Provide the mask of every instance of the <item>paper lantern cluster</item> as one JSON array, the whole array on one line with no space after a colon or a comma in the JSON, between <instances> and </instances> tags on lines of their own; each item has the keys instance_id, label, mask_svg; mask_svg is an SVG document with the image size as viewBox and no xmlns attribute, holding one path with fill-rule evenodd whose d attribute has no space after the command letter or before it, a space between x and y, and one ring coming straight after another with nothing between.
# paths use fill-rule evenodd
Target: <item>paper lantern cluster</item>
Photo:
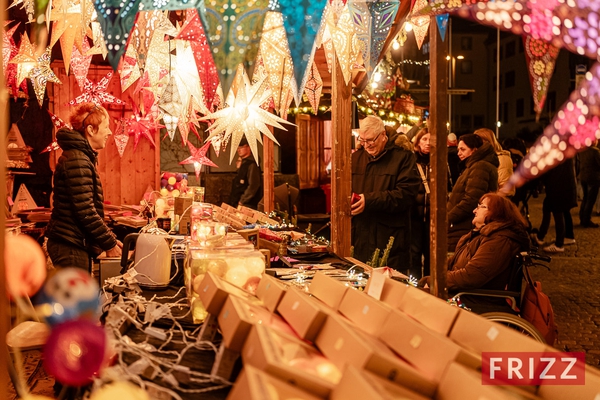
<instances>
[{"instance_id":1,"label":"paper lantern cluster","mask_svg":"<svg viewBox=\"0 0 600 400\"><path fill-rule=\"evenodd\" d=\"M161 196L166 197L179 197L181 193L186 193L188 189L188 175L184 173L163 172L161 175L160 188L160 192Z\"/></svg>"}]
</instances>

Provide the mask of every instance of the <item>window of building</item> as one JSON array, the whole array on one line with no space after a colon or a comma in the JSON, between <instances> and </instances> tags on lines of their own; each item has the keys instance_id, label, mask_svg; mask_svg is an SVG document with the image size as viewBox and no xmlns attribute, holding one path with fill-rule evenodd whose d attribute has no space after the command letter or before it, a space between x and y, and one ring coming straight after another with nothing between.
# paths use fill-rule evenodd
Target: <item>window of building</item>
<instances>
[{"instance_id":1,"label":"window of building","mask_svg":"<svg viewBox=\"0 0 600 400\"><path fill-rule=\"evenodd\" d=\"M460 129L466 129L468 130L472 129L471 122L472 118L471 115L461 115L460 120Z\"/></svg>"},{"instance_id":2,"label":"window of building","mask_svg":"<svg viewBox=\"0 0 600 400\"><path fill-rule=\"evenodd\" d=\"M524 117L525 107L524 99L523 98L519 98L516 102L516 117L519 118Z\"/></svg>"},{"instance_id":3,"label":"window of building","mask_svg":"<svg viewBox=\"0 0 600 400\"><path fill-rule=\"evenodd\" d=\"M461 74L471 74L472 72L472 61L470 60L462 60L461 62L460 60L461 68L460 66Z\"/></svg>"},{"instance_id":4,"label":"window of building","mask_svg":"<svg viewBox=\"0 0 600 400\"><path fill-rule=\"evenodd\" d=\"M506 88L513 87L515 86L515 71L510 71L506 73L506 78L505 80Z\"/></svg>"},{"instance_id":5,"label":"window of building","mask_svg":"<svg viewBox=\"0 0 600 400\"><path fill-rule=\"evenodd\" d=\"M508 115L509 115L508 111L509 109L508 102L504 102L503 105L503 114L500 115L503 115L503 119L502 120L504 123L508 123L509 119Z\"/></svg>"},{"instance_id":6,"label":"window of building","mask_svg":"<svg viewBox=\"0 0 600 400\"><path fill-rule=\"evenodd\" d=\"M508 58L514 56L516 52L516 41L512 41L506 44L506 57Z\"/></svg>"},{"instance_id":7,"label":"window of building","mask_svg":"<svg viewBox=\"0 0 600 400\"><path fill-rule=\"evenodd\" d=\"M471 37L466 36L461 38L461 50L472 50L472 37Z\"/></svg>"},{"instance_id":8,"label":"window of building","mask_svg":"<svg viewBox=\"0 0 600 400\"><path fill-rule=\"evenodd\" d=\"M475 129L477 129L483 127L484 127L484 116L482 115L475 115L473 118L473 125Z\"/></svg>"}]
</instances>

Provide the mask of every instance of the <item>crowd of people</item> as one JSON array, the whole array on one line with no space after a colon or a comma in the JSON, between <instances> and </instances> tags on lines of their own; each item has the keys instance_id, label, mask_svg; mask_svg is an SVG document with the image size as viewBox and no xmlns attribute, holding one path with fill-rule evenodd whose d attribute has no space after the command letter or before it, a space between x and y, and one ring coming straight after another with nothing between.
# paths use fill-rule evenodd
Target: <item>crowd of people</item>
<instances>
[{"instance_id":1,"label":"crowd of people","mask_svg":"<svg viewBox=\"0 0 600 400\"><path fill-rule=\"evenodd\" d=\"M600 187L600 151L595 144L576 157L561 164L539 179L515 190L507 185L514 170L526 154L527 150L522 140L513 137L500 144L493 131L483 128L457 138L454 134L448 135L448 226L449 282L464 287L466 278L478 287L494 286L495 279L506 269L516 254L529 249L530 241L547 253L563 252L565 245L576 244L570 210L577 206L577 176L583 195L579 215L581 227L599 227L591 218ZM430 275L429 249L430 245L430 134L426 126L420 126L402 135L385 126L381 119L375 116L367 116L360 124L356 150L352 156L352 190L360 199L351 205L352 223L352 242L355 258L368 263L376 249L385 250L391 235L394 239L387 265L416 279ZM532 227L528 219L527 199L543 187L546 194L543 207L543 220L538 229ZM545 240L551 218L555 218L555 240L551 242ZM494 257L488 245L498 246L502 243L502 255ZM475 261L469 261L476 253L476 248L481 250ZM497 271L498 275L490 274L491 270Z\"/></svg>"}]
</instances>

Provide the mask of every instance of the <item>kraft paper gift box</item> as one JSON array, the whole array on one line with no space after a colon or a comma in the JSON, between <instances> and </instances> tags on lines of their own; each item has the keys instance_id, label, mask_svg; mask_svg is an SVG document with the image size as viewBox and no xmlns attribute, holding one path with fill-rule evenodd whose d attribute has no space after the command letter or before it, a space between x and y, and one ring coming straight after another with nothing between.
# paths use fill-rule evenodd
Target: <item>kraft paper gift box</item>
<instances>
[{"instance_id":1,"label":"kraft paper gift box","mask_svg":"<svg viewBox=\"0 0 600 400\"><path fill-rule=\"evenodd\" d=\"M398 310L393 310L382 329L379 338L400 356L435 381L439 382L447 366L455 360L471 368L476 369L481 367L481 356L463 348L446 337L430 329Z\"/></svg>"},{"instance_id":2,"label":"kraft paper gift box","mask_svg":"<svg viewBox=\"0 0 600 400\"><path fill-rule=\"evenodd\" d=\"M226 400L276 400L287 399L310 400L321 400L324 398L312 395L296 387L284 382L257 369L250 366L244 366L242 371L229 394Z\"/></svg>"},{"instance_id":3,"label":"kraft paper gift box","mask_svg":"<svg viewBox=\"0 0 600 400\"><path fill-rule=\"evenodd\" d=\"M384 276L372 274L364 291L372 297L381 301L389 305L393 308L398 308L406 292L411 287L407 284Z\"/></svg>"},{"instance_id":4,"label":"kraft paper gift box","mask_svg":"<svg viewBox=\"0 0 600 400\"><path fill-rule=\"evenodd\" d=\"M322 326L328 313L334 313L335 311L327 309L325 304L294 287L291 287L286 292L277 308L277 312L281 315L301 338L313 342Z\"/></svg>"},{"instance_id":5,"label":"kraft paper gift box","mask_svg":"<svg viewBox=\"0 0 600 400\"><path fill-rule=\"evenodd\" d=\"M333 391L329 399L332 400L390 400L424 400L429 398L398 385L367 371L359 369L350 365L344 371L340 382Z\"/></svg>"},{"instance_id":6,"label":"kraft paper gift box","mask_svg":"<svg viewBox=\"0 0 600 400\"><path fill-rule=\"evenodd\" d=\"M314 276L309 287L309 292L321 301L330 307L334 310L337 310L347 290L352 290L341 281L331 277L322 272L317 272Z\"/></svg>"},{"instance_id":7,"label":"kraft paper gift box","mask_svg":"<svg viewBox=\"0 0 600 400\"><path fill-rule=\"evenodd\" d=\"M358 330L341 316L332 314L328 316L326 321L317 338L315 344L324 355L341 369L349 365L372 372L377 375L413 390L425 396L432 397L436 389L436 383L430 378L397 356L384 344L375 338Z\"/></svg>"},{"instance_id":8,"label":"kraft paper gift box","mask_svg":"<svg viewBox=\"0 0 600 400\"><path fill-rule=\"evenodd\" d=\"M339 306L338 311L356 325L360 329L372 335L378 335L382 327L392 310L390 306L382 302L371 297L365 293L354 289L349 289L344 296Z\"/></svg>"},{"instance_id":9,"label":"kraft paper gift box","mask_svg":"<svg viewBox=\"0 0 600 400\"><path fill-rule=\"evenodd\" d=\"M262 301L264 305L269 311L274 312L279 304L288 287L280 280L264 273L256 291L256 296Z\"/></svg>"},{"instance_id":10,"label":"kraft paper gift box","mask_svg":"<svg viewBox=\"0 0 600 400\"><path fill-rule=\"evenodd\" d=\"M408 287L400 303L398 308L405 313L429 328L445 336L449 333L461 309L458 307L450 305L445 301L419 289L412 287Z\"/></svg>"},{"instance_id":11,"label":"kraft paper gift box","mask_svg":"<svg viewBox=\"0 0 600 400\"><path fill-rule=\"evenodd\" d=\"M255 325L252 329L243 348L242 357L244 365L250 365L310 393L320 396L327 397L331 391L338 383L341 377L341 372L335 365L328 360L316 349L300 339L261 325Z\"/></svg>"},{"instance_id":12,"label":"kraft paper gift box","mask_svg":"<svg viewBox=\"0 0 600 400\"><path fill-rule=\"evenodd\" d=\"M218 315L225 301L230 294L247 300L259 305L261 304L260 300L248 292L220 278L216 275L210 272L207 272L200 286L200 290L198 294L207 312L213 315Z\"/></svg>"},{"instance_id":13,"label":"kraft paper gift box","mask_svg":"<svg viewBox=\"0 0 600 400\"><path fill-rule=\"evenodd\" d=\"M280 316L273 314L263 307L259 305L253 304L235 296L228 296L218 316L218 321L226 348L236 351L241 351L243 345L253 325L262 324L291 335L296 335L291 328Z\"/></svg>"}]
</instances>

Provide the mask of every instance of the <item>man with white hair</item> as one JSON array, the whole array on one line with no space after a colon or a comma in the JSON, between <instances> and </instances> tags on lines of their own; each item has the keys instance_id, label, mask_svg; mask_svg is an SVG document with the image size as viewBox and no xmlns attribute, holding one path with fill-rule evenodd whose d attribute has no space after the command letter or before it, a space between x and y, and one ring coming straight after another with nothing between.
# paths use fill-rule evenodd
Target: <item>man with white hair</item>
<instances>
[{"instance_id":1,"label":"man with white hair","mask_svg":"<svg viewBox=\"0 0 600 400\"><path fill-rule=\"evenodd\" d=\"M410 226L409 209L416 199L421 179L417 175L414 153L398 147L388 140L383 122L378 116L366 116L360 123L358 142L363 146L352 154L352 192L358 195L358 200L351 205L352 225L352 243L354 247L354 257L365 262L370 259L374 251L378 248L383 252L386 247L390 237L395 237L388 261L388 266L404 272L410 269Z\"/></svg>"}]
</instances>

